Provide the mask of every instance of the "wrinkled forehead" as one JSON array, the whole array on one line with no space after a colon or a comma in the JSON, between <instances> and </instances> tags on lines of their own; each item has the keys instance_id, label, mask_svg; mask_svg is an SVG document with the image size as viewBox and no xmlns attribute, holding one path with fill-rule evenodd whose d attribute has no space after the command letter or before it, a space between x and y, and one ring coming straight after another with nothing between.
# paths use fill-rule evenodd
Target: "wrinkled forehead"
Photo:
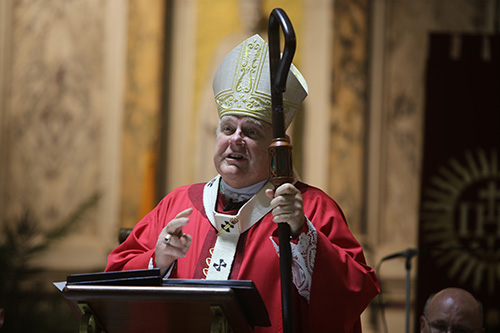
<instances>
[{"instance_id":1,"label":"wrinkled forehead","mask_svg":"<svg viewBox=\"0 0 500 333\"><path fill-rule=\"evenodd\" d=\"M456 298L451 296L444 296L438 295L434 301L430 304L428 318L431 321L441 321L449 323L461 324L471 328L474 328L478 326L480 322L480 312L478 308L477 301L470 299L465 300L460 297Z\"/></svg>"}]
</instances>

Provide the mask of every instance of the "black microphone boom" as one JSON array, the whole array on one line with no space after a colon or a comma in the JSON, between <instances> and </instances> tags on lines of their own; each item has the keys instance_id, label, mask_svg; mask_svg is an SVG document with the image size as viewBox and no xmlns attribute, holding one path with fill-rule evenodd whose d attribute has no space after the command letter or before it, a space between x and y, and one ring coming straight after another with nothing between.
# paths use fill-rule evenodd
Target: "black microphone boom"
<instances>
[{"instance_id":1,"label":"black microphone boom","mask_svg":"<svg viewBox=\"0 0 500 333\"><path fill-rule=\"evenodd\" d=\"M394 258L403 257L407 259L411 258L414 256L418 255L420 252L421 251L417 249L413 249L409 248L409 249L389 255L383 258L382 257L382 261L389 260Z\"/></svg>"}]
</instances>

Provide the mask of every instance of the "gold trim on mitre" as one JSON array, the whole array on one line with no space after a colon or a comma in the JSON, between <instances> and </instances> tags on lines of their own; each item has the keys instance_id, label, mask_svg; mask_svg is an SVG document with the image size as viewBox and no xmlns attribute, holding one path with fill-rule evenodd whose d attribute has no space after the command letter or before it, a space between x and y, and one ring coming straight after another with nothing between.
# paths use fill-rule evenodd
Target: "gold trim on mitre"
<instances>
[{"instance_id":1,"label":"gold trim on mitre","mask_svg":"<svg viewBox=\"0 0 500 333\"><path fill-rule=\"evenodd\" d=\"M270 74L268 44L257 34L244 41L231 51L223 60L218 68L213 81L213 86L219 117L230 114L250 116L272 124ZM295 114L308 93L307 83L296 67L292 64L288 73L286 90L283 96L283 103L285 123L285 127L289 126Z\"/></svg>"}]
</instances>

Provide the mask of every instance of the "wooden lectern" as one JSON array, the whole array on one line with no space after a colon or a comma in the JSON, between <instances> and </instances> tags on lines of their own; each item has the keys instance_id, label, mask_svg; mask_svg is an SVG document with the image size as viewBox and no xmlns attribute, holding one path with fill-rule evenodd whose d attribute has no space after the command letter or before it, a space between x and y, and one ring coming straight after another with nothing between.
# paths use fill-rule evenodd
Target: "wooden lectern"
<instances>
[{"instance_id":1,"label":"wooden lectern","mask_svg":"<svg viewBox=\"0 0 500 333\"><path fill-rule=\"evenodd\" d=\"M100 279L108 273L97 273L100 278L90 281L71 281L70 277L62 292L70 307L80 321L80 332L142 332L251 332L251 326L270 326L267 311L258 291L252 281L235 281L181 280L171 279L162 281L159 285L145 285L143 281L139 282L125 278L108 282ZM118 274L127 274L130 272L121 272Z\"/></svg>"}]
</instances>

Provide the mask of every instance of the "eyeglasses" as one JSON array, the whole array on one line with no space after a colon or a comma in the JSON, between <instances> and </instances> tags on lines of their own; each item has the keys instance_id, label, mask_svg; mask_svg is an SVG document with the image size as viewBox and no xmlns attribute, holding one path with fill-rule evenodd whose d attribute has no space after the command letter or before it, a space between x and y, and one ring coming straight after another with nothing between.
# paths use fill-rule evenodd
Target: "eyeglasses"
<instances>
[{"instance_id":1,"label":"eyeglasses","mask_svg":"<svg viewBox=\"0 0 500 333\"><path fill-rule=\"evenodd\" d=\"M430 333L473 333L477 332L481 329L479 328L473 329L460 325L449 326L446 322L442 321L430 322L425 315L424 317L430 329Z\"/></svg>"}]
</instances>

